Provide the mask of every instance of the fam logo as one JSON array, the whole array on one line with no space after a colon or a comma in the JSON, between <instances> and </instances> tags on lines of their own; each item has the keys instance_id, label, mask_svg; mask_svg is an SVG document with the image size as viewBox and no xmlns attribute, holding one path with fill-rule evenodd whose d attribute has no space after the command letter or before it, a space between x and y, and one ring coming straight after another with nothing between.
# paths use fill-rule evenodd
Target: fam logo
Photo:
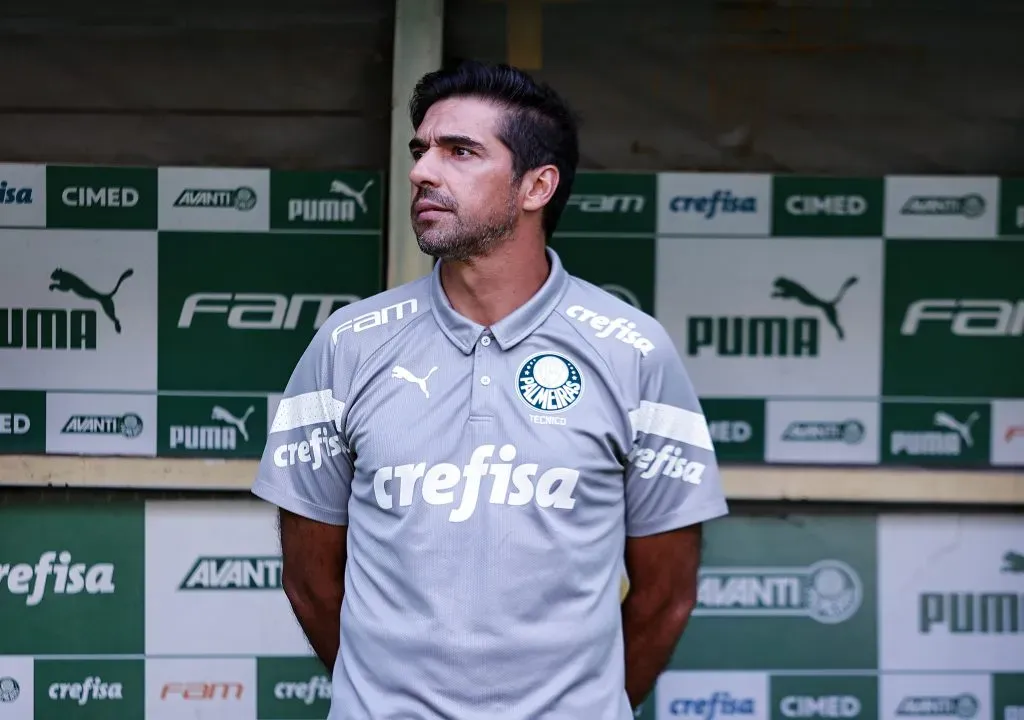
<instances>
[{"instance_id":1,"label":"fam logo","mask_svg":"<svg viewBox=\"0 0 1024 720\"><path fill-rule=\"evenodd\" d=\"M961 196L931 196L915 195L907 199L900 211L901 215L943 217L958 216L970 219L979 218L984 215L986 208L986 202L983 196L974 193Z\"/></svg>"},{"instance_id":2,"label":"fam logo","mask_svg":"<svg viewBox=\"0 0 1024 720\"><path fill-rule=\"evenodd\" d=\"M173 203L174 207L185 208L234 209L246 213L256 207L258 200L256 192L252 187L244 186L234 189L185 188Z\"/></svg>"},{"instance_id":3,"label":"fam logo","mask_svg":"<svg viewBox=\"0 0 1024 720\"><path fill-rule=\"evenodd\" d=\"M530 356L522 364L517 373L517 391L522 400L533 409L545 413L561 413L577 402L583 392L584 386L583 378L576 365L565 356L554 352L541 352Z\"/></svg>"}]
</instances>

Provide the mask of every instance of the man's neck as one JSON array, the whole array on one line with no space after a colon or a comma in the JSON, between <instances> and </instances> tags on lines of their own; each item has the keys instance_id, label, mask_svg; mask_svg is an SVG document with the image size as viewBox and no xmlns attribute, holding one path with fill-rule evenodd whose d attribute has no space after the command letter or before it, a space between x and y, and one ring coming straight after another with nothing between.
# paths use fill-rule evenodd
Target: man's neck
<instances>
[{"instance_id":1,"label":"man's neck","mask_svg":"<svg viewBox=\"0 0 1024 720\"><path fill-rule=\"evenodd\" d=\"M542 287L551 271L544 243L504 242L490 254L465 261L444 261L440 269L441 284L454 310L461 315L485 327L495 324L529 301Z\"/></svg>"}]
</instances>

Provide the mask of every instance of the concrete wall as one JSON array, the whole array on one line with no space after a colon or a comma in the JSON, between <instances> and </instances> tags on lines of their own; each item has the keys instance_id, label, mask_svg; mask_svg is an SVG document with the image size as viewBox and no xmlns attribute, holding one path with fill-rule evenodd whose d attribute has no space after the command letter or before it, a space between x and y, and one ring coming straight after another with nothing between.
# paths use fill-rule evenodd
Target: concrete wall
<instances>
[{"instance_id":1,"label":"concrete wall","mask_svg":"<svg viewBox=\"0 0 1024 720\"><path fill-rule=\"evenodd\" d=\"M184 0L145 3L123 0L85 3L62 0L33 0L29 3L6 3L0 14L0 160L11 161L256 165L280 168L387 168L394 3L387 0L219 0L207 3Z\"/></svg>"},{"instance_id":2,"label":"concrete wall","mask_svg":"<svg viewBox=\"0 0 1024 720\"><path fill-rule=\"evenodd\" d=\"M598 169L687 170L718 169L840 174L931 173L1024 174L1024 53L1021 49L1024 4L1015 0L632 0L546 0L539 16L543 53L541 74L567 95L585 120L582 142L585 167ZM520 27L511 48L505 33L505 3L474 0L447 0L446 51L451 55L503 60L507 55L529 58L530 33Z\"/></svg>"}]
</instances>

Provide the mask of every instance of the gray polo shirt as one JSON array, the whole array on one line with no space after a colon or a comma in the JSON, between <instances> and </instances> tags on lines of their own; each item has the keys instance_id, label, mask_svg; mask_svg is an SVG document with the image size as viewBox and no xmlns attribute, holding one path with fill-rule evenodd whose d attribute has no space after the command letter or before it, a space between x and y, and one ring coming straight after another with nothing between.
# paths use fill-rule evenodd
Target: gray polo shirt
<instances>
[{"instance_id":1,"label":"gray polo shirt","mask_svg":"<svg viewBox=\"0 0 1024 720\"><path fill-rule=\"evenodd\" d=\"M694 390L671 340L656 320L564 270L556 253L550 250L551 274L539 292L512 314L487 329L457 314L445 297L436 267L432 275L341 308L321 327L294 370L276 414L252 492L271 503L313 520L348 526L348 556L341 620L341 648L333 674L332 720L536 719L629 720L633 716L625 694L620 592L625 536L644 536L705 521L727 513L711 439Z\"/></svg>"}]
</instances>

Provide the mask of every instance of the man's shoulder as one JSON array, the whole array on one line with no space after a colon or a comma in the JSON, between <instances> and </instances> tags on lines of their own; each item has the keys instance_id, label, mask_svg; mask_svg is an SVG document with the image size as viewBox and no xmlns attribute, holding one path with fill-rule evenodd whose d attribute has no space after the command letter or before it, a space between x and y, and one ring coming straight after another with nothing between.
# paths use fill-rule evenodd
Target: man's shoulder
<instances>
[{"instance_id":1,"label":"man's shoulder","mask_svg":"<svg viewBox=\"0 0 1024 720\"><path fill-rule=\"evenodd\" d=\"M558 308L558 312L562 315L599 349L606 353L618 355L624 353L638 355L642 358L654 358L661 351L675 353L675 348L667 332L659 321L649 314L596 285L571 275L568 288Z\"/></svg>"},{"instance_id":2,"label":"man's shoulder","mask_svg":"<svg viewBox=\"0 0 1024 720\"><path fill-rule=\"evenodd\" d=\"M362 339L375 344L393 335L429 309L429 277L424 277L346 305L333 313L325 324L324 330L334 345L359 343Z\"/></svg>"}]
</instances>

